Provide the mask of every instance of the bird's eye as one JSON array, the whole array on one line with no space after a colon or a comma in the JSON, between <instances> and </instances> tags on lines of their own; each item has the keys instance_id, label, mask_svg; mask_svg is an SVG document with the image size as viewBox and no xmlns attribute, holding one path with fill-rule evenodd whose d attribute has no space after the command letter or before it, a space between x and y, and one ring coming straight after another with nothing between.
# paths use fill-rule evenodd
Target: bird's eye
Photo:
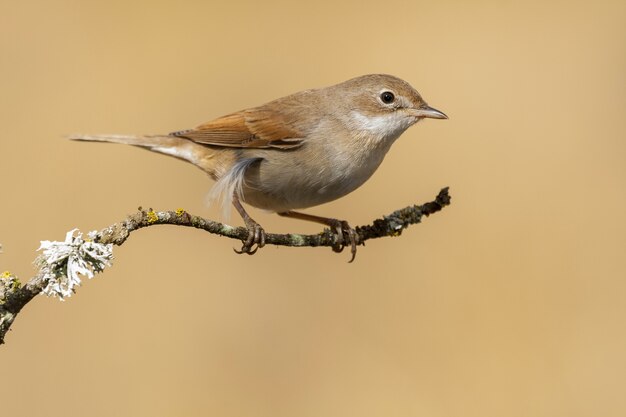
<instances>
[{"instance_id":1,"label":"bird's eye","mask_svg":"<svg viewBox=\"0 0 626 417\"><path fill-rule=\"evenodd\" d=\"M395 100L395 96L392 92L388 91L384 91L386 92L381 93L380 98L384 104L390 104L394 102Z\"/></svg>"}]
</instances>

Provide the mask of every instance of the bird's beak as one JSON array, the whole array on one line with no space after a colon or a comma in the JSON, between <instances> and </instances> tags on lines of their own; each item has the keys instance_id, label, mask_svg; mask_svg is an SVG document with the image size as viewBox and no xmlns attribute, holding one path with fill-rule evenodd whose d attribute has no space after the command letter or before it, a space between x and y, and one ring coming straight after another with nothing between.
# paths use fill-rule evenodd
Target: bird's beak
<instances>
[{"instance_id":1,"label":"bird's beak","mask_svg":"<svg viewBox=\"0 0 626 417\"><path fill-rule=\"evenodd\" d=\"M413 114L417 117L422 118L447 119L448 119L447 115L440 111L425 104L418 108L413 110Z\"/></svg>"}]
</instances>

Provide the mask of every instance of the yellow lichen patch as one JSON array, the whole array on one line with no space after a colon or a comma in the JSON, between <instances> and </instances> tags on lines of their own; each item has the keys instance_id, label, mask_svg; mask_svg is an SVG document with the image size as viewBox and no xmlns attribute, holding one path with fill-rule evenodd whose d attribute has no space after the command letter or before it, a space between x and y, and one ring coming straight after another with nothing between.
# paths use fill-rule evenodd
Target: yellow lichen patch
<instances>
[{"instance_id":1,"label":"yellow lichen patch","mask_svg":"<svg viewBox=\"0 0 626 417\"><path fill-rule=\"evenodd\" d=\"M5 289L11 290L15 290L21 288L21 282L9 271L5 271L0 274L0 290L5 291ZM4 297L3 293L0 298Z\"/></svg>"},{"instance_id":2,"label":"yellow lichen patch","mask_svg":"<svg viewBox=\"0 0 626 417\"><path fill-rule=\"evenodd\" d=\"M158 221L159 219L155 211L151 210L146 213L148 223L154 223Z\"/></svg>"},{"instance_id":3,"label":"yellow lichen patch","mask_svg":"<svg viewBox=\"0 0 626 417\"><path fill-rule=\"evenodd\" d=\"M186 211L182 208L177 208L175 212L178 217L181 217L185 212Z\"/></svg>"}]
</instances>

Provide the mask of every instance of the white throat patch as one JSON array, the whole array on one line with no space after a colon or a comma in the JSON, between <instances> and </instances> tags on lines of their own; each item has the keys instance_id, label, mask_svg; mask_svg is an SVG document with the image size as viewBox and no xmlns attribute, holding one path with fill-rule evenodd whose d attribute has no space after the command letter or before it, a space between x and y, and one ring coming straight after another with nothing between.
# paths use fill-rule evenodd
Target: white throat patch
<instances>
[{"instance_id":1,"label":"white throat patch","mask_svg":"<svg viewBox=\"0 0 626 417\"><path fill-rule=\"evenodd\" d=\"M386 114L374 116L367 116L355 110L350 113L351 122L353 130L360 131L364 130L380 138L396 138L409 127L411 126L411 119L405 115L396 111Z\"/></svg>"}]
</instances>

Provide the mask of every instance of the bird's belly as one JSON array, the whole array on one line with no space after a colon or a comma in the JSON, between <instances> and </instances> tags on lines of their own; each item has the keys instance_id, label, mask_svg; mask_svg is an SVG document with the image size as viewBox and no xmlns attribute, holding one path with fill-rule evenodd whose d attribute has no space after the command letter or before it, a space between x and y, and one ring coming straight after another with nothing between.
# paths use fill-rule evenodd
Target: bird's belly
<instances>
[{"instance_id":1,"label":"bird's belly","mask_svg":"<svg viewBox=\"0 0 626 417\"><path fill-rule=\"evenodd\" d=\"M353 154L346 158L341 158L341 155L327 156L311 155L307 158L292 158L289 152L280 152L272 151L267 157L247 169L243 190L244 201L253 206L271 211L280 212L310 207L326 203L339 198L353 191L365 182L375 171L382 161L384 154L377 158L372 157L364 158L355 158Z\"/></svg>"}]
</instances>

